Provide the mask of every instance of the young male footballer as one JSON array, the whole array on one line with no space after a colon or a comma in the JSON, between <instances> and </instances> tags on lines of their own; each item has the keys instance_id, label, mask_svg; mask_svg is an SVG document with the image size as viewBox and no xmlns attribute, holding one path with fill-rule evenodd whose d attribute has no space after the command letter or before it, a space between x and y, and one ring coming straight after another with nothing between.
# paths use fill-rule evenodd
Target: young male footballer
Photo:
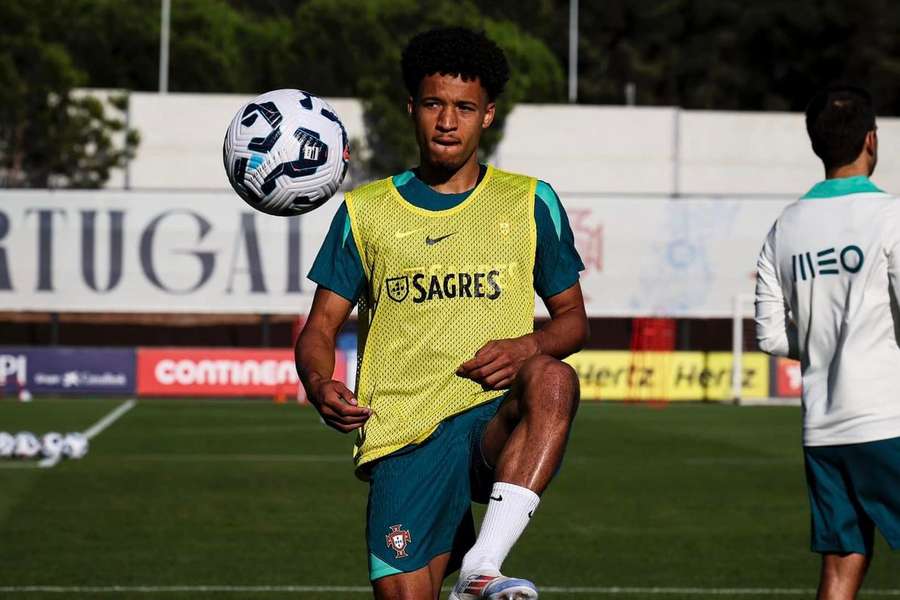
<instances>
[{"instance_id":1,"label":"young male footballer","mask_svg":"<svg viewBox=\"0 0 900 600\"><path fill-rule=\"evenodd\" d=\"M550 185L527 176L504 172L478 162L479 139L495 118L495 101L509 78L508 66L502 50L484 35L460 28L430 30L413 38L402 54L402 70L420 155L419 167L358 188L345 196L308 277L319 285L296 351L298 370L311 402L329 425L342 432L356 431L355 460L358 476L369 481L367 539L370 575L376 598L395 600L438 599L443 579L459 567L461 576L450 594L451 600L538 598L537 590L530 580L501 576L501 564L537 510L541 495L560 466L579 396L577 374L560 359L580 349L587 335L587 321L578 277L583 268L564 209ZM356 394L332 378L336 336L358 299L360 303L361 361ZM537 332L533 327L535 292L542 297L552 319ZM476 540L471 509L472 500L489 503Z\"/></svg>"},{"instance_id":2,"label":"young male footballer","mask_svg":"<svg viewBox=\"0 0 900 600\"><path fill-rule=\"evenodd\" d=\"M875 526L880 530L893 549L900 549L900 315L900 201L880 190L869 180L877 161L877 140L874 109L869 94L860 88L836 87L814 96L806 111L806 123L813 150L824 163L826 179L814 185L801 199L787 207L771 229L759 257L756 302L757 340L762 351L802 361L803 440L807 480L812 519L812 550L823 555L818 598L826 600L855 599L872 555Z\"/></svg>"}]
</instances>

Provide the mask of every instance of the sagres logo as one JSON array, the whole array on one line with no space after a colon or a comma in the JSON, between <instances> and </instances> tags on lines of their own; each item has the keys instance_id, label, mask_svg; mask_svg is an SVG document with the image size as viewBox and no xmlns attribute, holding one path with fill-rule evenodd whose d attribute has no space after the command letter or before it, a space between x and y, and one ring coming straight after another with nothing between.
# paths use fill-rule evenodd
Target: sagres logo
<instances>
[{"instance_id":1,"label":"sagres logo","mask_svg":"<svg viewBox=\"0 0 900 600\"><path fill-rule=\"evenodd\" d=\"M395 551L396 555L395 558L403 558L408 556L406 549L411 540L410 531L401 529L402 524L391 525L389 533L386 536L386 541L387 547Z\"/></svg>"},{"instance_id":2,"label":"sagres logo","mask_svg":"<svg viewBox=\"0 0 900 600\"><path fill-rule=\"evenodd\" d=\"M419 304L427 301L461 299L465 298L495 300L503 293L504 271L511 271L515 268L515 264L498 266L493 269L475 270L468 272L441 272L428 274L421 272L384 279L388 295L395 302L401 303L410 295L413 303Z\"/></svg>"},{"instance_id":3,"label":"sagres logo","mask_svg":"<svg viewBox=\"0 0 900 600\"><path fill-rule=\"evenodd\" d=\"M402 302L407 297L409 289L408 276L399 276L401 277L388 278L385 282L387 288L388 296L393 300L397 302Z\"/></svg>"}]
</instances>

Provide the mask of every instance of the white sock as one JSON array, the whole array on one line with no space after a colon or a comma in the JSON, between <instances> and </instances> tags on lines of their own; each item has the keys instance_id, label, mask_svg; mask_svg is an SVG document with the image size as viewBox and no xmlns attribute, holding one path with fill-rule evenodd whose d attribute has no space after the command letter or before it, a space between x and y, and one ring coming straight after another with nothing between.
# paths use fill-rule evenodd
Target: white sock
<instances>
[{"instance_id":1,"label":"white sock","mask_svg":"<svg viewBox=\"0 0 900 600\"><path fill-rule=\"evenodd\" d=\"M501 566L509 552L524 530L540 501L539 496L529 489L509 483L495 482L492 488L491 497L476 543L464 556L460 571L463 575L474 570L499 572Z\"/></svg>"}]
</instances>

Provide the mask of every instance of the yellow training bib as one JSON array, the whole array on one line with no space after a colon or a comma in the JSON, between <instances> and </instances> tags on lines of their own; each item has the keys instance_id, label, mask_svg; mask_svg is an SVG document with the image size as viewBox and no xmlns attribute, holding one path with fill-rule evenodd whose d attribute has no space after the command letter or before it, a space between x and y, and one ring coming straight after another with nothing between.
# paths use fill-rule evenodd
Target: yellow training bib
<instances>
[{"instance_id":1,"label":"yellow training bib","mask_svg":"<svg viewBox=\"0 0 900 600\"><path fill-rule=\"evenodd\" d=\"M446 418L497 397L498 391L484 391L479 384L455 375L456 369L488 341L522 336L533 331L534 305L533 273L536 247L536 227L534 217L536 179L488 168L481 182L462 203L448 210L432 211L416 207L403 198L390 179L377 181L354 190L345 196L352 232L367 279L367 289L360 307L360 369L356 387L359 405L371 407L374 412L358 435L354 454L358 467L412 443L424 441Z\"/></svg>"}]
</instances>

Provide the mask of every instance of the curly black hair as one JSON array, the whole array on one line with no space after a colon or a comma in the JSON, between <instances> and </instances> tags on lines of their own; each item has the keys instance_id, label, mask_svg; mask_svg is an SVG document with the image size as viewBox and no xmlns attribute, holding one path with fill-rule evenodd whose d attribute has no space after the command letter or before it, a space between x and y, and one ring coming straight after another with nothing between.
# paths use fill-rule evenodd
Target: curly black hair
<instances>
[{"instance_id":1,"label":"curly black hair","mask_svg":"<svg viewBox=\"0 0 900 600\"><path fill-rule=\"evenodd\" d=\"M477 32L461 27L448 27L429 30L418 34L412 38L402 53L401 63L404 82L410 95L414 97L418 94L419 86L423 78L434 73L458 75L465 80L477 78L486 91L490 101L494 101L502 92L509 78L509 66L503 50L482 32Z\"/></svg>"}]
</instances>

